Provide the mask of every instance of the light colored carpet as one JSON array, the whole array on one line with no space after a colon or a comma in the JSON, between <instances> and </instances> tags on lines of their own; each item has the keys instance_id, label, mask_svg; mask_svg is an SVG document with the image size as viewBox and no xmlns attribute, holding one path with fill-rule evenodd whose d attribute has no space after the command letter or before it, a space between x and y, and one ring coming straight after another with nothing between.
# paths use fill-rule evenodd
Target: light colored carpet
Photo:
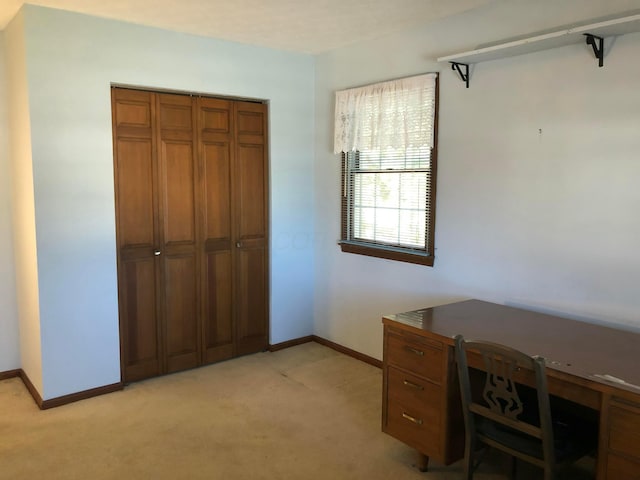
<instances>
[{"instance_id":1,"label":"light colored carpet","mask_svg":"<svg viewBox=\"0 0 640 480\"><path fill-rule=\"evenodd\" d=\"M126 390L40 412L18 378L0 382L0 479L20 480L37 478L58 479L205 479L209 480L276 479L394 479L453 480L462 478L460 463L446 467L434 464L430 472L421 474L414 466L417 457L414 451L380 431L382 374L380 370L315 343L309 343L273 353L260 353L205 367L132 384ZM476 476L478 480L504 479L505 464L500 457L482 465ZM540 478L539 471L521 468L522 479ZM580 480L592 478L579 468L570 478Z\"/></svg>"}]
</instances>

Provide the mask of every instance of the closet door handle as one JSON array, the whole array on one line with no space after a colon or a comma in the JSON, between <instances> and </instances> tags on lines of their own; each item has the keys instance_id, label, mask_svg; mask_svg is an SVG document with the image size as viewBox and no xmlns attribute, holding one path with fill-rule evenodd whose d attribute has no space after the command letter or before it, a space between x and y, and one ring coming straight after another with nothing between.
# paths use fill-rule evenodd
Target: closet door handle
<instances>
[{"instance_id":1,"label":"closet door handle","mask_svg":"<svg viewBox=\"0 0 640 480\"><path fill-rule=\"evenodd\" d=\"M242 247L242 243L241 242L237 242L236 245L237 248L241 248Z\"/></svg>"},{"instance_id":2,"label":"closet door handle","mask_svg":"<svg viewBox=\"0 0 640 480\"><path fill-rule=\"evenodd\" d=\"M159 250L155 250L154 253L155 256L159 256L161 255L161 251Z\"/></svg>"}]
</instances>

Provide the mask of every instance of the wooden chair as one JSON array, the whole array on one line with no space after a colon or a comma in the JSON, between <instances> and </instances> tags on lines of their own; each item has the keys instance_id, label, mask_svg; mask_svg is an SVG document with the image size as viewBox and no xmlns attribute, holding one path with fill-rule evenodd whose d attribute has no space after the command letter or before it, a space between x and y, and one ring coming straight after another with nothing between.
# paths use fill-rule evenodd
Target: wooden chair
<instances>
[{"instance_id":1,"label":"wooden chair","mask_svg":"<svg viewBox=\"0 0 640 480\"><path fill-rule=\"evenodd\" d=\"M552 414L545 370L545 360L541 357L531 357L521 352L505 346L483 341L467 341L459 334L455 339L455 347L461 391L462 403L466 431L464 469L464 479L471 480L479 461L478 448L481 444L501 450L512 457L511 479L515 478L517 458L538 466L544 470L544 480L552 480L557 470L596 450L597 441L597 424L570 417L564 413ZM484 385L477 369L472 378L468 364L468 350L481 354L484 364ZM514 373L523 369L533 371L536 385L535 391L514 382Z\"/></svg>"}]
</instances>

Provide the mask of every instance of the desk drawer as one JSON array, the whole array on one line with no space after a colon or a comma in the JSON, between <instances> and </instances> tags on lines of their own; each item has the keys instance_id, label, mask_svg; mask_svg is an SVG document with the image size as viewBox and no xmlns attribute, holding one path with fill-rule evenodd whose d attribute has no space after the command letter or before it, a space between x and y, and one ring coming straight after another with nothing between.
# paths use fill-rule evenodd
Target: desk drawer
<instances>
[{"instance_id":1,"label":"desk drawer","mask_svg":"<svg viewBox=\"0 0 640 480\"><path fill-rule=\"evenodd\" d=\"M640 480L640 464L615 455L609 454L607 461L607 480Z\"/></svg>"},{"instance_id":2,"label":"desk drawer","mask_svg":"<svg viewBox=\"0 0 640 480\"><path fill-rule=\"evenodd\" d=\"M405 335L401 335L389 332L387 335L387 347L388 363L404 369L434 382L440 384L442 380L443 352L443 346L438 342L433 342L417 337Z\"/></svg>"},{"instance_id":3,"label":"desk drawer","mask_svg":"<svg viewBox=\"0 0 640 480\"><path fill-rule=\"evenodd\" d=\"M439 415L441 408L441 395L442 389L440 386L418 377L404 372L392 367L388 367L388 391L389 401L394 401L417 413L421 417L430 418L432 419Z\"/></svg>"},{"instance_id":4,"label":"desk drawer","mask_svg":"<svg viewBox=\"0 0 640 480\"><path fill-rule=\"evenodd\" d=\"M610 419L609 448L614 451L634 457L640 464L640 406L638 407L612 401L609 413Z\"/></svg>"},{"instance_id":5,"label":"desk drawer","mask_svg":"<svg viewBox=\"0 0 640 480\"><path fill-rule=\"evenodd\" d=\"M427 407L422 409L404 405L400 401L390 399L388 403L387 418L387 422L385 432L398 439L422 453L439 459L443 456L440 447L440 435L441 431L440 422L440 412L436 409Z\"/></svg>"}]
</instances>

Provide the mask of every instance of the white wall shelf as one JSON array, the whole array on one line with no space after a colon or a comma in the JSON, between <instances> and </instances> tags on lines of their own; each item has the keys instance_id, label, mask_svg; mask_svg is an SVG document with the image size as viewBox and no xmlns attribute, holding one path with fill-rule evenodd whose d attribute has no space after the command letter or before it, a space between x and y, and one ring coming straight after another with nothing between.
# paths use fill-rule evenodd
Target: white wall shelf
<instances>
[{"instance_id":1,"label":"white wall shelf","mask_svg":"<svg viewBox=\"0 0 640 480\"><path fill-rule=\"evenodd\" d=\"M462 80L468 84L469 80L468 65L476 63L531 53L538 51L579 43L585 41L593 47L594 53L599 60L599 65L603 66L603 45L602 38L636 32L640 32L640 13L636 13L611 19L601 20L585 24L563 27L556 30L521 38L506 41L464 52L438 58L438 62L451 62L453 69L457 70Z\"/></svg>"}]
</instances>

